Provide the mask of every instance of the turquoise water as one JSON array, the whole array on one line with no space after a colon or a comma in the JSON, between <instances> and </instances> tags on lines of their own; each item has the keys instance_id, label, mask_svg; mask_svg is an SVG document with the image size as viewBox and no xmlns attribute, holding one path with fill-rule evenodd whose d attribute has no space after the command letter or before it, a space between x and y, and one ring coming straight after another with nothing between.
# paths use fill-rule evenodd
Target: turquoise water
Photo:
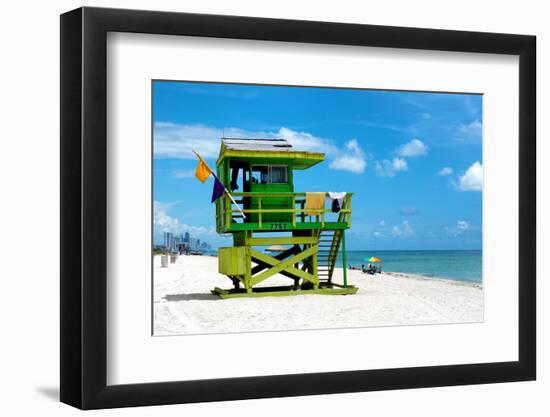
<instances>
[{"instance_id":1,"label":"turquoise water","mask_svg":"<svg viewBox=\"0 0 550 417\"><path fill-rule=\"evenodd\" d=\"M421 251L347 251L347 264L360 267L363 264L369 264L364 259L373 256L383 259L382 267L383 271L392 272L414 273L429 277L436 277L478 283L482 283L482 250L425 250ZM341 263L340 256L337 262Z\"/></svg>"}]
</instances>

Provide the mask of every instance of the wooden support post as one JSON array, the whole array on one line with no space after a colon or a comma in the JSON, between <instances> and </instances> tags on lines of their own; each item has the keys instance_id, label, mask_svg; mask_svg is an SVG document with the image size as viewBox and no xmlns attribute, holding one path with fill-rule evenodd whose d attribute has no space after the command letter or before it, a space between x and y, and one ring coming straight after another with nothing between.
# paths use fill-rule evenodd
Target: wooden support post
<instances>
[{"instance_id":1,"label":"wooden support post","mask_svg":"<svg viewBox=\"0 0 550 417\"><path fill-rule=\"evenodd\" d=\"M259 212L258 214L259 228L262 229L262 196L258 197L258 206Z\"/></svg>"},{"instance_id":2,"label":"wooden support post","mask_svg":"<svg viewBox=\"0 0 550 417\"><path fill-rule=\"evenodd\" d=\"M223 202L225 214L226 227L228 228L231 227L232 218L232 214L231 203L227 194L223 194Z\"/></svg>"},{"instance_id":3,"label":"wooden support post","mask_svg":"<svg viewBox=\"0 0 550 417\"><path fill-rule=\"evenodd\" d=\"M342 252L343 272L343 285L345 289L347 286L347 277L346 252L345 235L345 231L343 230L341 231L342 235Z\"/></svg>"},{"instance_id":4,"label":"wooden support post","mask_svg":"<svg viewBox=\"0 0 550 417\"><path fill-rule=\"evenodd\" d=\"M296 226L296 211L293 211L292 216L292 225L294 229ZM292 200L292 209L296 209L296 198L294 194L293 193Z\"/></svg>"},{"instance_id":5,"label":"wooden support post","mask_svg":"<svg viewBox=\"0 0 550 417\"><path fill-rule=\"evenodd\" d=\"M346 196L346 207L349 211L347 215L347 224L348 228L351 228L352 223L351 216L351 208L352 210L351 203L351 196L352 195L348 194Z\"/></svg>"},{"instance_id":6,"label":"wooden support post","mask_svg":"<svg viewBox=\"0 0 550 417\"><path fill-rule=\"evenodd\" d=\"M251 267L252 269L251 262L251 251L250 247L246 247L245 252L246 258L245 262L246 266L245 284L246 292L248 293L252 293L252 276Z\"/></svg>"}]
</instances>

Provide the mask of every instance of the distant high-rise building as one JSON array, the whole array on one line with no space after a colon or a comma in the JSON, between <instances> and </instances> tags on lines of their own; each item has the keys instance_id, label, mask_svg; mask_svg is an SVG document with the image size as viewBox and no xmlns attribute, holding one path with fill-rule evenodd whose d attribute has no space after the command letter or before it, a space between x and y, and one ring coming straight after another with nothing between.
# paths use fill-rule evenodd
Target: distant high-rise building
<instances>
[{"instance_id":1,"label":"distant high-rise building","mask_svg":"<svg viewBox=\"0 0 550 417\"><path fill-rule=\"evenodd\" d=\"M185 236L183 240L184 243L189 243L190 240L190 236L189 232L185 232Z\"/></svg>"},{"instance_id":2,"label":"distant high-rise building","mask_svg":"<svg viewBox=\"0 0 550 417\"><path fill-rule=\"evenodd\" d=\"M169 232L164 232L164 246L167 250L172 251L174 248L174 238L173 233Z\"/></svg>"}]
</instances>

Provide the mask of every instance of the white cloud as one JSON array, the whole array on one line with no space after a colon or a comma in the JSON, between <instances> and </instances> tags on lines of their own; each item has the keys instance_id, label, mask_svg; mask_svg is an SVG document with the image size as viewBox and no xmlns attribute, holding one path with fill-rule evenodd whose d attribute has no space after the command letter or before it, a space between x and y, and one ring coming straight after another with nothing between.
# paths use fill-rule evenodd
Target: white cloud
<instances>
[{"instance_id":1,"label":"white cloud","mask_svg":"<svg viewBox=\"0 0 550 417\"><path fill-rule=\"evenodd\" d=\"M417 208L413 206L403 206L405 207L400 207L400 211L399 209L400 214L405 215L416 215L418 212Z\"/></svg>"},{"instance_id":2,"label":"white cloud","mask_svg":"<svg viewBox=\"0 0 550 417\"><path fill-rule=\"evenodd\" d=\"M306 151L324 152L328 156L333 156L337 154L338 150L329 139L317 137L308 133L294 131L283 126L277 131L249 131L237 128L227 128L223 129L200 124L190 125L165 122L157 122L154 126L154 156L160 158L196 159L193 150L198 152L205 158L214 158L218 157L222 137L257 138L282 138L287 140L298 149Z\"/></svg>"},{"instance_id":3,"label":"white cloud","mask_svg":"<svg viewBox=\"0 0 550 417\"><path fill-rule=\"evenodd\" d=\"M217 157L220 147L220 139L223 134L223 130L203 125L186 125L171 123L157 122L154 126L154 157L161 158L197 159L192 152L194 150L198 152L205 158L213 158Z\"/></svg>"},{"instance_id":4,"label":"white cloud","mask_svg":"<svg viewBox=\"0 0 550 417\"><path fill-rule=\"evenodd\" d=\"M278 132L255 132L249 133L249 137L266 137L281 138L285 139L289 142L296 148L299 150L317 152L322 152L329 156L335 155L338 151L336 146L334 146L330 140L323 138L317 137L311 134L304 132L298 132L285 127L281 127Z\"/></svg>"},{"instance_id":5,"label":"white cloud","mask_svg":"<svg viewBox=\"0 0 550 417\"><path fill-rule=\"evenodd\" d=\"M469 229L469 224L467 221L461 220L457 222L457 229L463 232Z\"/></svg>"},{"instance_id":6,"label":"white cloud","mask_svg":"<svg viewBox=\"0 0 550 417\"><path fill-rule=\"evenodd\" d=\"M331 169L347 171L358 174L363 173L367 164L365 155L363 151L360 147L356 139L353 139L346 143L345 151L339 152L338 156L331 162L330 167Z\"/></svg>"},{"instance_id":7,"label":"white cloud","mask_svg":"<svg viewBox=\"0 0 550 417\"><path fill-rule=\"evenodd\" d=\"M396 154L401 158L421 156L426 155L428 151L428 147L420 140L415 138L409 142L403 145L396 150Z\"/></svg>"},{"instance_id":8,"label":"white cloud","mask_svg":"<svg viewBox=\"0 0 550 417\"><path fill-rule=\"evenodd\" d=\"M381 226L385 226L386 223L385 220L380 220L378 224Z\"/></svg>"},{"instance_id":9,"label":"white cloud","mask_svg":"<svg viewBox=\"0 0 550 417\"><path fill-rule=\"evenodd\" d=\"M395 158L391 161L386 159L382 161L376 161L375 164L376 174L380 176L391 177L395 176L397 172L405 171L409 168L405 159L399 158Z\"/></svg>"},{"instance_id":10,"label":"white cloud","mask_svg":"<svg viewBox=\"0 0 550 417\"><path fill-rule=\"evenodd\" d=\"M201 226L193 226L185 224L179 221L179 219L173 217L168 214L168 210L178 202L166 203L162 203L154 200L154 209L153 222L155 235L158 235L164 232L171 232L175 234L180 234L185 232L189 232L193 236L199 237L204 236L217 236L217 234L213 227L208 228Z\"/></svg>"},{"instance_id":11,"label":"white cloud","mask_svg":"<svg viewBox=\"0 0 550 417\"><path fill-rule=\"evenodd\" d=\"M457 221L456 225L452 227L446 227L445 230L446 230L448 235L451 236L455 237L460 236L467 232L470 228L470 225L468 221L462 220L458 220L460 221Z\"/></svg>"},{"instance_id":12,"label":"white cloud","mask_svg":"<svg viewBox=\"0 0 550 417\"><path fill-rule=\"evenodd\" d=\"M428 147L420 140L415 138L396 149L395 153L399 156L391 160L385 159L381 161L375 161L375 168L377 176L394 177L399 172L408 170L408 166L406 158L417 157L417 156L426 155L428 151Z\"/></svg>"},{"instance_id":13,"label":"white cloud","mask_svg":"<svg viewBox=\"0 0 550 417\"><path fill-rule=\"evenodd\" d=\"M478 120L477 119L467 124L460 124L459 127L459 131L466 136L481 136L482 130L482 123Z\"/></svg>"},{"instance_id":14,"label":"white cloud","mask_svg":"<svg viewBox=\"0 0 550 417\"><path fill-rule=\"evenodd\" d=\"M470 166L464 174L459 177L458 189L461 191L482 191L483 181L483 168L482 164L478 160Z\"/></svg>"},{"instance_id":15,"label":"white cloud","mask_svg":"<svg viewBox=\"0 0 550 417\"><path fill-rule=\"evenodd\" d=\"M407 237L412 236L416 233L415 232L413 228L407 220L404 220L400 226L394 226L392 229L391 233L393 237Z\"/></svg>"},{"instance_id":16,"label":"white cloud","mask_svg":"<svg viewBox=\"0 0 550 417\"><path fill-rule=\"evenodd\" d=\"M172 176L175 178L181 179L188 178L194 178L195 176L195 170L173 170L172 172Z\"/></svg>"},{"instance_id":17,"label":"white cloud","mask_svg":"<svg viewBox=\"0 0 550 417\"><path fill-rule=\"evenodd\" d=\"M155 200L154 203L154 210L157 210L168 211L175 206L181 203L181 200L179 200L168 202L163 203Z\"/></svg>"},{"instance_id":18,"label":"white cloud","mask_svg":"<svg viewBox=\"0 0 550 417\"><path fill-rule=\"evenodd\" d=\"M452 175L454 171L453 170L451 167L443 167L438 173L438 175L443 176L447 176Z\"/></svg>"},{"instance_id":19,"label":"white cloud","mask_svg":"<svg viewBox=\"0 0 550 417\"><path fill-rule=\"evenodd\" d=\"M415 235L413 234L415 234L414 230L408 221L403 221L403 232L405 236Z\"/></svg>"},{"instance_id":20,"label":"white cloud","mask_svg":"<svg viewBox=\"0 0 550 417\"><path fill-rule=\"evenodd\" d=\"M283 138L290 142L296 149L305 151L325 153L326 157L332 160L329 167L336 170L341 170L360 174L364 172L367 164L367 159L357 140L353 139L347 142L344 149L338 149L331 139L319 137L306 132L295 131L283 126L277 131L249 131L237 128L230 128L222 129L199 124L195 125L189 125L166 122L156 122L154 128L154 157L162 158L196 159L192 151L197 151L204 159L213 159L218 157L222 137L257 138ZM187 178L193 176L188 172L172 172L176 178Z\"/></svg>"},{"instance_id":21,"label":"white cloud","mask_svg":"<svg viewBox=\"0 0 550 417\"><path fill-rule=\"evenodd\" d=\"M384 237L384 234L382 232L376 231L373 234L373 236L376 238L380 238Z\"/></svg>"},{"instance_id":22,"label":"white cloud","mask_svg":"<svg viewBox=\"0 0 550 417\"><path fill-rule=\"evenodd\" d=\"M377 129L382 129L394 131L404 133L408 133L407 129L400 126L388 124L380 123L369 121L365 121L361 120L356 123L363 126L371 127Z\"/></svg>"}]
</instances>

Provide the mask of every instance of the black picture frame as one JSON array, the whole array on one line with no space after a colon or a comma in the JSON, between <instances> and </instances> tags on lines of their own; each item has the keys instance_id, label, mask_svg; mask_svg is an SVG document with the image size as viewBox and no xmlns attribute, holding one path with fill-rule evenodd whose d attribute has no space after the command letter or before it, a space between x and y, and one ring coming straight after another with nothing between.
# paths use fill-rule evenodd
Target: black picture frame
<instances>
[{"instance_id":1,"label":"black picture frame","mask_svg":"<svg viewBox=\"0 0 550 417\"><path fill-rule=\"evenodd\" d=\"M532 380L536 378L536 69L536 40L533 36L396 27L228 16L95 8L84 7L61 15L61 311L61 401L79 408L89 409L353 392ZM107 284L107 184L106 41L108 32L122 32L261 40L431 50L519 55L519 266L519 361L305 374L267 376L107 386L106 382L107 366Z\"/></svg>"}]
</instances>

